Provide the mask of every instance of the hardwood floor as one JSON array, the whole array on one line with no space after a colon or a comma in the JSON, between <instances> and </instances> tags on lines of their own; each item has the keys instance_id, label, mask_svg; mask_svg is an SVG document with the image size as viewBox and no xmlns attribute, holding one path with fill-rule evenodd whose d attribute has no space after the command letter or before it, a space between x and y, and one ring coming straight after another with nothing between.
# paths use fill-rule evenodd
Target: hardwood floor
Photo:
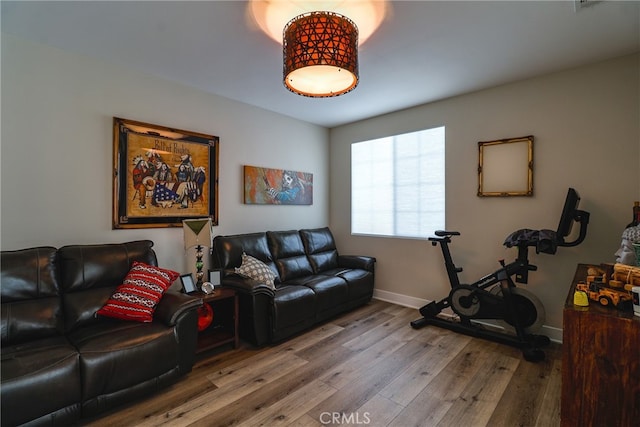
<instances>
[{"instance_id":1,"label":"hardwood floor","mask_svg":"<svg viewBox=\"0 0 640 427\"><path fill-rule=\"evenodd\" d=\"M546 361L538 363L526 362L517 349L430 326L415 331L408 323L419 316L416 310L375 300L370 304L326 323L281 344L257 349L244 344L238 349L200 355L192 372L170 388L88 423L89 426L316 426L324 425L415 426L555 426L560 425L561 345L553 344L546 349Z\"/></svg>"}]
</instances>

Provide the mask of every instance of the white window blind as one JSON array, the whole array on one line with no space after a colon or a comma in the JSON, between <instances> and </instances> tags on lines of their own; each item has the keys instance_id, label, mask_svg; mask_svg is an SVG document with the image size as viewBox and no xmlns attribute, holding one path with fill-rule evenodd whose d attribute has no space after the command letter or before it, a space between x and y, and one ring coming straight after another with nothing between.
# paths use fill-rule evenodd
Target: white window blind
<instances>
[{"instance_id":1,"label":"white window blind","mask_svg":"<svg viewBox=\"0 0 640 427\"><path fill-rule=\"evenodd\" d=\"M439 127L421 131L355 143L351 147L351 188L352 234L424 238L431 235L436 230L445 228L445 127Z\"/></svg>"}]
</instances>

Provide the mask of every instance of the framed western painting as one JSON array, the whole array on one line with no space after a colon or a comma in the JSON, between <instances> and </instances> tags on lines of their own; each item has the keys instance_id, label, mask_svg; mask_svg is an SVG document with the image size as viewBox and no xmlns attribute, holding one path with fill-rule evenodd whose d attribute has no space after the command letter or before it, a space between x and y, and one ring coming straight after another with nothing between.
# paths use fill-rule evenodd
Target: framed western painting
<instances>
[{"instance_id":1,"label":"framed western painting","mask_svg":"<svg viewBox=\"0 0 640 427\"><path fill-rule=\"evenodd\" d=\"M251 204L294 205L313 205L313 174L297 171L250 166L244 165L244 204Z\"/></svg>"},{"instance_id":2,"label":"framed western painting","mask_svg":"<svg viewBox=\"0 0 640 427\"><path fill-rule=\"evenodd\" d=\"M175 227L181 227L184 219L210 217L214 225L218 225L218 163L219 137L124 119L114 117L113 124L113 229Z\"/></svg>"},{"instance_id":3,"label":"framed western painting","mask_svg":"<svg viewBox=\"0 0 640 427\"><path fill-rule=\"evenodd\" d=\"M514 138L483 142L478 142L479 152L478 177L478 196L483 197L533 196L533 135L524 137Z\"/></svg>"}]
</instances>

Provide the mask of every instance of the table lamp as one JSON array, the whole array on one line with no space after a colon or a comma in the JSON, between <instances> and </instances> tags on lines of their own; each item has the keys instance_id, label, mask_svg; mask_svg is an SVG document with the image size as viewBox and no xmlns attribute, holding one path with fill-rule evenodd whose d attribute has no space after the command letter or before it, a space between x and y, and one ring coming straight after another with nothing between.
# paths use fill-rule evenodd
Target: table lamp
<instances>
[{"instance_id":1,"label":"table lamp","mask_svg":"<svg viewBox=\"0 0 640 427\"><path fill-rule=\"evenodd\" d=\"M192 247L196 248L195 254L196 278L196 287L200 290L203 280L204 273L203 268L204 264L203 259L203 247L211 248L212 230L212 222L210 218L203 219L199 219L183 220L184 243L185 253ZM188 255L186 260L189 263L194 261Z\"/></svg>"}]
</instances>

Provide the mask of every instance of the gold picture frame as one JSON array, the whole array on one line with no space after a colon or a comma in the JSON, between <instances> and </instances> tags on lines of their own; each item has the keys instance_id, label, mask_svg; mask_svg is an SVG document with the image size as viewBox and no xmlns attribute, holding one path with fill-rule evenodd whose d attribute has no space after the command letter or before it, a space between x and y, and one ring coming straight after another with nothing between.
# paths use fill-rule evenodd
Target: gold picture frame
<instances>
[{"instance_id":1,"label":"gold picture frame","mask_svg":"<svg viewBox=\"0 0 640 427\"><path fill-rule=\"evenodd\" d=\"M114 117L113 122L113 206L112 229L182 227L182 220L207 217L212 219L212 225L218 225L218 163L219 137Z\"/></svg>"},{"instance_id":2,"label":"gold picture frame","mask_svg":"<svg viewBox=\"0 0 640 427\"><path fill-rule=\"evenodd\" d=\"M482 142L478 142L479 152L478 177L478 197L485 197L533 196L533 147L534 137L530 136Z\"/></svg>"}]
</instances>

